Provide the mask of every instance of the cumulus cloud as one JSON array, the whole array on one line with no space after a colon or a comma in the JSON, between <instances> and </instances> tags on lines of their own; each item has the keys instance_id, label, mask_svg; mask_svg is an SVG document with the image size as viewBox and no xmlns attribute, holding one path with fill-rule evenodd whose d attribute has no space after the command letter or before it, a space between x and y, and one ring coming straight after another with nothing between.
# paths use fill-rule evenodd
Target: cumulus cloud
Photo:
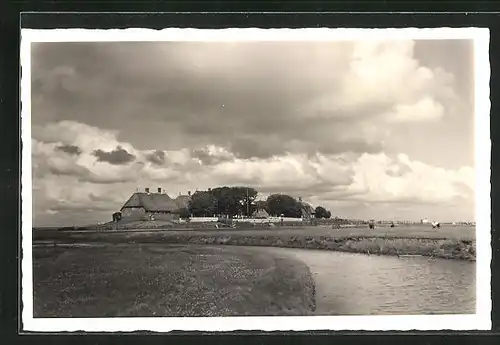
<instances>
[{"instance_id":1,"label":"cumulus cloud","mask_svg":"<svg viewBox=\"0 0 500 345\"><path fill-rule=\"evenodd\" d=\"M232 153L225 149L220 147L217 147L213 145L210 145L206 147L201 149L196 149L191 151L190 156L195 159L199 160L200 163L204 165L216 165L222 163L231 161L235 159L235 157Z\"/></svg>"},{"instance_id":2,"label":"cumulus cloud","mask_svg":"<svg viewBox=\"0 0 500 345\"><path fill-rule=\"evenodd\" d=\"M346 190L366 190L364 194L351 199L373 202L395 202L418 203L444 203L451 202L456 198L465 196L464 191L456 187L457 182L469 188L469 192L473 192L474 184L474 170L469 167L463 167L458 170L449 170L428 165L418 161L411 161L408 156L401 154L395 157L389 157L384 154L373 155L363 154L354 164L355 174L353 178L354 182ZM397 167L395 171L393 166Z\"/></svg>"},{"instance_id":3,"label":"cumulus cloud","mask_svg":"<svg viewBox=\"0 0 500 345\"><path fill-rule=\"evenodd\" d=\"M169 168L156 167L157 163L150 163L151 153L137 150L129 143L119 141L113 132L98 129L98 128L70 121L65 121L37 128L35 136L43 140L32 139L33 168L37 177L50 174L74 176L81 182L90 182L98 184L123 183L135 181L142 176L156 181L175 178L176 174ZM80 155L68 155L63 151L55 149L62 146L78 146L80 150ZM186 160L179 160L179 155L172 154L172 163L186 163ZM96 146L103 149L95 149ZM183 152L181 156L187 155Z\"/></svg>"},{"instance_id":4,"label":"cumulus cloud","mask_svg":"<svg viewBox=\"0 0 500 345\"><path fill-rule=\"evenodd\" d=\"M32 140L33 168L35 178L44 176L44 174L48 173L60 176L60 175L75 176L82 176L90 172L85 167L78 164L75 158L79 155L69 155L63 150L58 149L65 146L52 143L47 144L36 140Z\"/></svg>"},{"instance_id":5,"label":"cumulus cloud","mask_svg":"<svg viewBox=\"0 0 500 345\"><path fill-rule=\"evenodd\" d=\"M97 157L99 161L103 162L107 162L114 165L118 165L127 164L131 162L135 159L135 155L131 154L126 150L119 146L117 148L109 152L104 151L99 149L93 151L93 155Z\"/></svg>"},{"instance_id":6,"label":"cumulus cloud","mask_svg":"<svg viewBox=\"0 0 500 345\"><path fill-rule=\"evenodd\" d=\"M72 145L59 145L61 146L57 146L56 149L69 154L74 155L79 155L81 154L81 150L78 146Z\"/></svg>"},{"instance_id":7,"label":"cumulus cloud","mask_svg":"<svg viewBox=\"0 0 500 345\"><path fill-rule=\"evenodd\" d=\"M60 104L68 104L75 120L100 127L120 130L120 135L145 149L177 149L187 147L195 150L201 145L215 145L227 148L241 158L264 158L290 151L304 151L328 153L348 151L380 153L390 132L387 126L390 122L424 122L449 115L447 105L458 102L453 75L438 67L425 67L415 56L415 41L401 41L309 42L211 42L46 43L39 44L34 54L33 83L59 86L37 89L33 118L39 121L68 119ZM60 73L61 66L71 66L71 72Z\"/></svg>"},{"instance_id":8,"label":"cumulus cloud","mask_svg":"<svg viewBox=\"0 0 500 345\"><path fill-rule=\"evenodd\" d=\"M399 122L404 122L409 123L419 121L428 121L437 120L443 117L445 113L445 109L441 104L430 98L426 97L426 98L421 99L415 103L410 105L404 104L399 104L395 106L392 112L388 113L387 118L388 121Z\"/></svg>"},{"instance_id":9,"label":"cumulus cloud","mask_svg":"<svg viewBox=\"0 0 500 345\"><path fill-rule=\"evenodd\" d=\"M44 225L59 225L90 224L94 222L105 221L110 219L110 214L118 208L124 196L122 189L129 193L125 185L119 185L118 189L115 185L99 185L92 183L78 181L75 177L69 176L46 175L42 178L34 179L33 197L34 223Z\"/></svg>"},{"instance_id":10,"label":"cumulus cloud","mask_svg":"<svg viewBox=\"0 0 500 345\"><path fill-rule=\"evenodd\" d=\"M39 43L34 45L32 60L32 114L34 197L38 219L67 219L69 210L83 209L104 215L118 208L136 188L161 187L173 195L220 185L248 185L257 188L264 195L281 191L331 208L334 214L361 217L391 215L396 211L406 216L437 212L433 204L441 203L448 217L465 215L473 219L474 187L472 117L472 105L461 80L471 70L465 55L454 54L454 63L446 63L455 43L446 44L446 49L433 45L428 56L425 43L410 40L380 41L285 42L161 42Z\"/></svg>"},{"instance_id":11,"label":"cumulus cloud","mask_svg":"<svg viewBox=\"0 0 500 345\"><path fill-rule=\"evenodd\" d=\"M166 156L164 151L156 150L155 151L148 154L146 154L146 159L150 162L157 165L162 165L164 162L165 164L165 158Z\"/></svg>"},{"instance_id":12,"label":"cumulus cloud","mask_svg":"<svg viewBox=\"0 0 500 345\"><path fill-rule=\"evenodd\" d=\"M211 145L194 153L186 149L165 152L168 160L162 167L148 161L151 152L136 150L128 143L116 141L108 144L115 147L128 146L140 160L131 165L115 165L92 161L93 149L83 150L78 157L53 150L59 143L47 143L33 140L32 148L36 183L34 187L35 198L43 214L48 208L54 212L69 212L81 208L89 212L93 210L104 212L118 210L134 190L140 187L164 188L173 197L188 190L201 189L222 185L247 185L257 188L263 198L271 193L284 192L296 197L300 196L327 207L334 207L339 200L348 204L353 202L377 204L422 205L437 204L453 204L463 199L473 202L474 178L474 169L465 166L457 170L445 169L412 160L405 154L394 155L365 153L361 155L352 153L328 154L317 153L313 155L298 153L289 153L268 158L256 158L248 159L236 157L224 148ZM78 133L91 133L104 137L110 134L103 131L89 128ZM199 152L213 160L201 162ZM73 126L81 130L86 126ZM75 141L83 139L74 136Z\"/></svg>"}]
</instances>

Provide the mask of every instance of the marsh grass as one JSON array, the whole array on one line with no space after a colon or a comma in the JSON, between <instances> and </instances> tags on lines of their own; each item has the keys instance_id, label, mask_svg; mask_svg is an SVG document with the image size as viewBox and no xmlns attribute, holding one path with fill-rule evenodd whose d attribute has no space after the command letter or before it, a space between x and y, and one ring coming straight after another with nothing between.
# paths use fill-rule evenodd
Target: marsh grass
<instances>
[{"instance_id":1,"label":"marsh grass","mask_svg":"<svg viewBox=\"0 0 500 345\"><path fill-rule=\"evenodd\" d=\"M474 228L449 226L438 229L430 229L422 227L380 228L372 230L366 228L358 229L353 228L336 230L317 227L298 229L245 230L193 231L162 230L122 232L118 231L98 232L60 232L53 234L46 233L37 235L37 240L48 240L68 242L141 243L190 244L261 246L319 249L382 255L420 255L451 259L475 260L476 250Z\"/></svg>"},{"instance_id":2,"label":"marsh grass","mask_svg":"<svg viewBox=\"0 0 500 345\"><path fill-rule=\"evenodd\" d=\"M108 244L96 247L34 247L34 317L43 317L198 316L277 315L308 315L314 311L314 284L307 266L300 262L272 256L256 256L244 248L226 247L222 248L181 246Z\"/></svg>"}]
</instances>

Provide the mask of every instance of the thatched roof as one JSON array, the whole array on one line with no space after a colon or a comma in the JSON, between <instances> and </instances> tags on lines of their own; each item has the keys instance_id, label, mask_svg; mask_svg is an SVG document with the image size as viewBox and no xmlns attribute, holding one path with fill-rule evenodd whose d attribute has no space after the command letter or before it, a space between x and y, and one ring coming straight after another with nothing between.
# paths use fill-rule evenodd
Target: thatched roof
<instances>
[{"instance_id":1,"label":"thatched roof","mask_svg":"<svg viewBox=\"0 0 500 345\"><path fill-rule=\"evenodd\" d=\"M125 208L132 208L143 207L147 211L166 211L173 212L179 209L176 202L172 199L167 194L153 193L143 193L135 192L129 199L122 207L122 211Z\"/></svg>"},{"instance_id":2,"label":"thatched roof","mask_svg":"<svg viewBox=\"0 0 500 345\"><path fill-rule=\"evenodd\" d=\"M174 201L179 209L183 208L187 208L189 204L189 202L191 198L189 195L179 195Z\"/></svg>"}]
</instances>

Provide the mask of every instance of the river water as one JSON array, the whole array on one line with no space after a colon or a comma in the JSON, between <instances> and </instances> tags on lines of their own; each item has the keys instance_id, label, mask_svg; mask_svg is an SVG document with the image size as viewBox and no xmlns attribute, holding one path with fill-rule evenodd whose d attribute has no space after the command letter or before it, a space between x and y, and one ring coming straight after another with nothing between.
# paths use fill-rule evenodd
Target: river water
<instances>
[{"instance_id":1,"label":"river water","mask_svg":"<svg viewBox=\"0 0 500 345\"><path fill-rule=\"evenodd\" d=\"M280 248L260 248L256 251L267 251L283 257L291 256L302 261L308 265L316 283L316 314L321 315L346 315L423 314L475 314L476 293L475 276L475 262L439 259L433 259L425 257L399 257L345 253L328 251Z\"/></svg>"}]
</instances>

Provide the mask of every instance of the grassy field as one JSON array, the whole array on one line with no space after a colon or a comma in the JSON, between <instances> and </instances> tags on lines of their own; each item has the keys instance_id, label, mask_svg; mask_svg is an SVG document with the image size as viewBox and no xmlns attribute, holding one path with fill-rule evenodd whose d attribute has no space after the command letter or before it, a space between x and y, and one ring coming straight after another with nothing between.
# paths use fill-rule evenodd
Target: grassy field
<instances>
[{"instance_id":1,"label":"grassy field","mask_svg":"<svg viewBox=\"0 0 500 345\"><path fill-rule=\"evenodd\" d=\"M218 232L208 231L130 231L120 232L116 231L98 232L70 232L60 233L56 236L46 236L45 240L49 242L74 243L116 243L187 244L220 245L261 246L332 250L337 251L372 254L393 255L420 255L451 259L469 260L474 261L476 257L476 245L475 240L462 238L418 237L385 236L379 234L378 236L354 235L350 232L346 233L342 230L331 235L325 234L319 235L297 230L284 230L276 232L270 232L262 230L252 231L222 231Z\"/></svg>"},{"instance_id":2,"label":"grassy field","mask_svg":"<svg viewBox=\"0 0 500 345\"><path fill-rule=\"evenodd\" d=\"M429 226L401 226L393 228L387 227L377 227L372 230L367 227L333 229L329 227L289 227L238 229L217 229L193 230L182 229L173 230L148 230L104 231L100 232L92 231L34 231L34 241L46 240L72 243L85 242L122 243L130 242L135 243L206 244L217 244L263 246L322 249L362 253L393 255L421 255L452 259L475 260L476 255L475 232L475 227L461 227L445 226L439 229L433 229Z\"/></svg>"},{"instance_id":3,"label":"grassy field","mask_svg":"<svg viewBox=\"0 0 500 345\"><path fill-rule=\"evenodd\" d=\"M317 236L328 236L332 238L355 237L409 238L434 239L475 240L475 227L461 227L445 226L438 229L434 229L430 226L418 226L401 226L393 228L387 227L376 227L374 230L367 227L333 229L329 227L316 226L296 227L259 228L251 229L224 229L216 230L212 229L200 230L197 229L189 230L190 234L195 235L214 233L222 235L230 235L235 234L248 236L257 235L261 236L272 235L281 236L286 235ZM172 229L167 232L176 235L184 233L187 230L178 230Z\"/></svg>"},{"instance_id":4,"label":"grassy field","mask_svg":"<svg viewBox=\"0 0 500 345\"><path fill-rule=\"evenodd\" d=\"M417 225L415 226L399 226L394 228L386 227L377 227L373 230L366 227L333 229L329 227L322 226L284 227L279 226L274 228L263 227L259 228L258 227L245 229L217 229L209 228L205 229L191 228L169 228L164 230L170 234L175 235L179 235L187 233L191 235L198 235L215 234L224 235L265 236L269 235L284 236L293 235L310 236L328 236L332 238L355 237L407 238L436 239L465 240L475 240L475 236L476 228L463 226L444 226L439 229L434 229L430 226L424 225ZM42 230L33 229L34 239L57 238L62 232L56 229ZM138 231L144 233L150 232L155 233L163 229L155 229L135 228L137 229L119 230L111 230L113 233ZM85 230L83 231L71 231L71 233L89 233Z\"/></svg>"},{"instance_id":5,"label":"grassy field","mask_svg":"<svg viewBox=\"0 0 500 345\"><path fill-rule=\"evenodd\" d=\"M443 239L474 240L475 236L476 228L472 226L457 226L445 225L438 229L434 229L429 225L399 225L395 228L391 228L387 226L378 226L374 229L370 229L366 226L354 227L346 227L338 229L334 229L330 226L277 226L272 228L265 226L254 226L242 223L237 229L225 228L216 229L214 224L204 225L207 227L202 229L202 224L196 227L180 226L172 226L171 221L168 226L163 226L165 222L141 222L140 226L135 223L128 224L127 229L109 230L101 230L104 231L158 231L165 230L172 234L188 232L194 235L212 233L225 234L260 235L297 235L329 236L334 238L347 237L389 237ZM42 230L35 229L34 233L56 234L59 232L56 227L52 229ZM87 230L82 228L82 231L96 231L90 228Z\"/></svg>"},{"instance_id":6,"label":"grassy field","mask_svg":"<svg viewBox=\"0 0 500 345\"><path fill-rule=\"evenodd\" d=\"M301 262L270 256L255 256L249 249L232 247L190 246L143 244L101 244L91 246L57 246L35 245L33 249L34 281L34 317L182 316L288 315L308 315L314 311L314 284L307 266Z\"/></svg>"}]
</instances>

